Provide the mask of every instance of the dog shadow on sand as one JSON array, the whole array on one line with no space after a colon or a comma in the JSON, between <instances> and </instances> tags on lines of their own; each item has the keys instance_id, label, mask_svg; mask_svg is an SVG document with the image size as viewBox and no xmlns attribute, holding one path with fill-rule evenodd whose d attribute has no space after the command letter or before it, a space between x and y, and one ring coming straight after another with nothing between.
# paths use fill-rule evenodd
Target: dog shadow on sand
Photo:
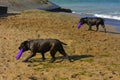
<instances>
[{"instance_id":1,"label":"dog shadow on sand","mask_svg":"<svg viewBox=\"0 0 120 80\"><path fill-rule=\"evenodd\" d=\"M115 31L117 32L110 31L106 31L106 33L115 34L120 34L120 32ZM101 31L99 32L103 32L105 31Z\"/></svg>"},{"instance_id":2,"label":"dog shadow on sand","mask_svg":"<svg viewBox=\"0 0 120 80\"><path fill-rule=\"evenodd\" d=\"M120 34L120 32L115 31L117 32L113 31L106 31L106 34L107 33L114 34ZM93 30L87 30L85 31L97 32L101 32L105 33L105 32L103 31L98 31L91 29Z\"/></svg>"},{"instance_id":3,"label":"dog shadow on sand","mask_svg":"<svg viewBox=\"0 0 120 80\"><path fill-rule=\"evenodd\" d=\"M93 55L86 54L84 55L70 55L69 57L71 58L72 62L83 59L83 58L87 58L94 57ZM63 56L59 56L57 57L56 55L56 61L53 63L59 63L65 60L68 60ZM29 63L30 61L30 63L33 62L42 62L44 61L41 61L40 57L39 59L37 58L33 58L35 59L30 59ZM50 60L46 59L44 62L48 61L47 62L51 60L49 59Z\"/></svg>"},{"instance_id":4,"label":"dog shadow on sand","mask_svg":"<svg viewBox=\"0 0 120 80\"><path fill-rule=\"evenodd\" d=\"M80 59L93 57L95 56L91 55L85 54L87 55L73 55L69 57L74 61L80 60Z\"/></svg>"}]
</instances>

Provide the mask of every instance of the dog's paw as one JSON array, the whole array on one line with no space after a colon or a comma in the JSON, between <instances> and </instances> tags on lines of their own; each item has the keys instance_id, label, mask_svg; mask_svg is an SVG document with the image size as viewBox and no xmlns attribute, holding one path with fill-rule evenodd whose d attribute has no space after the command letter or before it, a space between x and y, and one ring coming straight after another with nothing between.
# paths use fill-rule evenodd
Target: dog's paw
<instances>
[{"instance_id":1,"label":"dog's paw","mask_svg":"<svg viewBox=\"0 0 120 80\"><path fill-rule=\"evenodd\" d=\"M40 62L45 62L45 59L41 59Z\"/></svg>"},{"instance_id":2,"label":"dog's paw","mask_svg":"<svg viewBox=\"0 0 120 80\"><path fill-rule=\"evenodd\" d=\"M55 60L51 60L48 62L53 63L54 63Z\"/></svg>"},{"instance_id":3,"label":"dog's paw","mask_svg":"<svg viewBox=\"0 0 120 80\"><path fill-rule=\"evenodd\" d=\"M24 60L21 62L28 62L28 60Z\"/></svg>"},{"instance_id":4,"label":"dog's paw","mask_svg":"<svg viewBox=\"0 0 120 80\"><path fill-rule=\"evenodd\" d=\"M70 59L69 62L74 62L74 60Z\"/></svg>"}]
</instances>

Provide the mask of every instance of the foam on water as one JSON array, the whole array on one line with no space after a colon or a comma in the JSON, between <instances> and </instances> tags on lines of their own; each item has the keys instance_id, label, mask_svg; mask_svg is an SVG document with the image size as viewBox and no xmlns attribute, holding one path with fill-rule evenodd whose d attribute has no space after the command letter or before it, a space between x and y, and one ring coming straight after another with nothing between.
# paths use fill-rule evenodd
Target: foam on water
<instances>
[{"instance_id":1,"label":"foam on water","mask_svg":"<svg viewBox=\"0 0 120 80\"><path fill-rule=\"evenodd\" d=\"M102 14L94 14L94 16L99 17L111 19L120 20L120 16L115 16Z\"/></svg>"}]
</instances>

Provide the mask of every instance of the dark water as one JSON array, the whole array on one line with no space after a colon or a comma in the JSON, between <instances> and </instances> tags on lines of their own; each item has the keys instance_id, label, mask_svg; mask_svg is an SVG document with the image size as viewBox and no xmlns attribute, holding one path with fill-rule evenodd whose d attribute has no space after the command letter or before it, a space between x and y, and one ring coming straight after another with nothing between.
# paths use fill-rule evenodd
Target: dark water
<instances>
[{"instance_id":1,"label":"dark water","mask_svg":"<svg viewBox=\"0 0 120 80\"><path fill-rule=\"evenodd\" d=\"M118 20L109 19L105 19L105 24L111 25L111 26L115 27L118 32L120 32L120 21Z\"/></svg>"}]
</instances>

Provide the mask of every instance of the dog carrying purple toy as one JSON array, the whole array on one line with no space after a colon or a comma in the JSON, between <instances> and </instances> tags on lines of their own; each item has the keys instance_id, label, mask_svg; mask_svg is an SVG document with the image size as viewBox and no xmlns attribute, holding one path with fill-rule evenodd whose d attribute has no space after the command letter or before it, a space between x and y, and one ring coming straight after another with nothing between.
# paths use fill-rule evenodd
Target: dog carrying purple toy
<instances>
[{"instance_id":1,"label":"dog carrying purple toy","mask_svg":"<svg viewBox=\"0 0 120 80\"><path fill-rule=\"evenodd\" d=\"M78 28L79 30L82 25L80 22L78 25Z\"/></svg>"},{"instance_id":2,"label":"dog carrying purple toy","mask_svg":"<svg viewBox=\"0 0 120 80\"><path fill-rule=\"evenodd\" d=\"M21 48L16 57L17 61L21 56L23 52L23 48L22 50Z\"/></svg>"}]
</instances>

